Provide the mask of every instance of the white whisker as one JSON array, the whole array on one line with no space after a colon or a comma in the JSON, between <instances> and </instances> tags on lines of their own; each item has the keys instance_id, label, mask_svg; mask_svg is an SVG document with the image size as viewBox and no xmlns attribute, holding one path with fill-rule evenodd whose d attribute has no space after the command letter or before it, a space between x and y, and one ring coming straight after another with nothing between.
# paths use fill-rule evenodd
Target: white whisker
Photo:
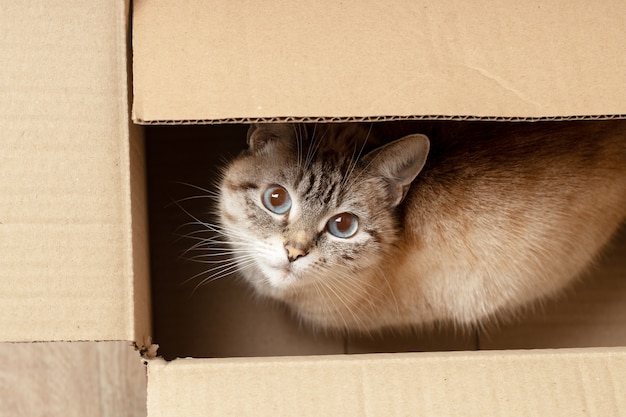
<instances>
[{"instance_id":1,"label":"white whisker","mask_svg":"<svg viewBox=\"0 0 626 417\"><path fill-rule=\"evenodd\" d=\"M357 140L355 142L351 162L346 173L345 172L344 177L340 187L341 189L345 189L347 184L355 169L361 157L372 132L373 124L370 124L370 127L366 136L357 154L355 155L358 144Z\"/></svg>"},{"instance_id":2,"label":"white whisker","mask_svg":"<svg viewBox=\"0 0 626 417\"><path fill-rule=\"evenodd\" d=\"M232 275L236 273L255 265L253 261L249 262L235 265L233 267L229 268L219 271L204 279L199 282L194 288L191 294L194 294L197 289L212 282L219 280Z\"/></svg>"},{"instance_id":3,"label":"white whisker","mask_svg":"<svg viewBox=\"0 0 626 417\"><path fill-rule=\"evenodd\" d=\"M234 271L246 264L254 262L253 260L249 259L242 262L235 260L231 260L224 263L220 265L205 270L181 282L181 285L184 285L196 279L205 275L209 275L210 276L200 282L203 283L207 279L211 280L215 276L218 274L222 274L229 271Z\"/></svg>"},{"instance_id":4,"label":"white whisker","mask_svg":"<svg viewBox=\"0 0 626 417\"><path fill-rule=\"evenodd\" d=\"M219 196L219 192L206 188L200 186L185 182L178 181L174 181L171 183L182 185L199 190L210 195L217 196Z\"/></svg>"}]
</instances>

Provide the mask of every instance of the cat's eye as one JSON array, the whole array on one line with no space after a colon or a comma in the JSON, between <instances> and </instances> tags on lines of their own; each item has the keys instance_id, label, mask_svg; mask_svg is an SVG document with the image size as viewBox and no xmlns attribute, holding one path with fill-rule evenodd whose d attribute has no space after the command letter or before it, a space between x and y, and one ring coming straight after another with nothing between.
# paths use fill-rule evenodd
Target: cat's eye
<instances>
[{"instance_id":1,"label":"cat's eye","mask_svg":"<svg viewBox=\"0 0 626 417\"><path fill-rule=\"evenodd\" d=\"M287 213L290 209L292 204L290 196L288 192L284 187L277 185L270 185L264 192L262 196L262 201L264 206L273 213L281 215Z\"/></svg>"},{"instance_id":2,"label":"cat's eye","mask_svg":"<svg viewBox=\"0 0 626 417\"><path fill-rule=\"evenodd\" d=\"M342 213L332 217L327 224L327 229L329 233L336 237L346 239L351 237L355 235L358 230L359 225L357 216L351 213Z\"/></svg>"}]
</instances>

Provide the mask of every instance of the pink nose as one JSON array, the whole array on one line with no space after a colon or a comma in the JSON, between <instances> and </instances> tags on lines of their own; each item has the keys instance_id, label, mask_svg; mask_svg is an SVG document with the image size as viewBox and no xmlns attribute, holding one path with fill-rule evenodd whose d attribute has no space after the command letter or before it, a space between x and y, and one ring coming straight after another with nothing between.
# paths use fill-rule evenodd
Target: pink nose
<instances>
[{"instance_id":1,"label":"pink nose","mask_svg":"<svg viewBox=\"0 0 626 417\"><path fill-rule=\"evenodd\" d=\"M307 252L303 250L289 245L285 245L285 247L289 261L292 262L296 260L301 257L306 256Z\"/></svg>"}]
</instances>

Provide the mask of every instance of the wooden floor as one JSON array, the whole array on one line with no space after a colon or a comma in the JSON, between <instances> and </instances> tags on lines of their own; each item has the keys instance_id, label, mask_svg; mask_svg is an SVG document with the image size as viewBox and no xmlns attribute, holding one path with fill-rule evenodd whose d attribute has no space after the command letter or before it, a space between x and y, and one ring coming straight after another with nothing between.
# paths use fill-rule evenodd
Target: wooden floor
<instances>
[{"instance_id":1,"label":"wooden floor","mask_svg":"<svg viewBox=\"0 0 626 417\"><path fill-rule=\"evenodd\" d=\"M146 381L145 368L138 353L131 347L129 342L49 342L45 343L0 343L0 416L57 417L87 416L92 417L118 416L141 417L146 416Z\"/></svg>"}]
</instances>

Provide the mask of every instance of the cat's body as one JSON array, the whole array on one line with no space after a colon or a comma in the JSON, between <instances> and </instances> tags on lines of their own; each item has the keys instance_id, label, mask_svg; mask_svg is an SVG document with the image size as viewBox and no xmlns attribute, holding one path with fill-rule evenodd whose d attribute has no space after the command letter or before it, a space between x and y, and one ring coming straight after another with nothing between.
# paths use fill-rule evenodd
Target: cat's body
<instances>
[{"instance_id":1,"label":"cat's body","mask_svg":"<svg viewBox=\"0 0 626 417\"><path fill-rule=\"evenodd\" d=\"M459 123L443 130L439 124L408 126L415 133L427 133L431 142L417 134L392 142L402 136L372 125L259 125L251 127L248 140L250 149L232 162L225 172L220 192L220 228L238 257L239 271L258 293L284 302L304 321L323 328L368 331L388 327L420 325L440 321L470 324L511 311L530 302L553 294L580 275L614 233L626 215L626 121L602 122L497 124Z\"/></svg>"}]
</instances>

